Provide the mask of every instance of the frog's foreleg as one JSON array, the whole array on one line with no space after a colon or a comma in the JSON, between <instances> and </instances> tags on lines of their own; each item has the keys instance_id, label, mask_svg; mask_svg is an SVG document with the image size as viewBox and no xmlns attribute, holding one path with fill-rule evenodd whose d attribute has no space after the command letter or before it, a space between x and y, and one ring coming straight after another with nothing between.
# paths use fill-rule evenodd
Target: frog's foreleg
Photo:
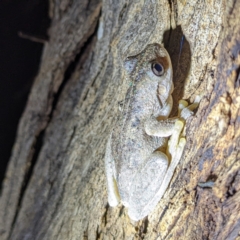
<instances>
[{"instance_id":1,"label":"frog's foreleg","mask_svg":"<svg viewBox=\"0 0 240 240\"><path fill-rule=\"evenodd\" d=\"M175 118L171 118L163 120L159 120L155 117L153 116L146 120L144 124L144 125L146 133L151 136L163 137L167 137L171 135L172 135L175 123L178 119L177 117Z\"/></svg>"},{"instance_id":2,"label":"frog's foreleg","mask_svg":"<svg viewBox=\"0 0 240 240\"><path fill-rule=\"evenodd\" d=\"M106 149L105 158L105 169L107 181L108 199L108 201L109 205L113 207L118 205L119 201L120 203L120 198L116 181L115 166L114 160L111 151L111 135L108 140Z\"/></svg>"}]
</instances>

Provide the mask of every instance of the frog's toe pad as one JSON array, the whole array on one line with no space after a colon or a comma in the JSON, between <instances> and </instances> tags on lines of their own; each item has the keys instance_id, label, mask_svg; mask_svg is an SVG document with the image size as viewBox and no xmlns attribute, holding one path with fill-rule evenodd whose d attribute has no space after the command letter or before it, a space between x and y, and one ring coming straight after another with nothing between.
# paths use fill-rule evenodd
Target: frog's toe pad
<instances>
[{"instance_id":1,"label":"frog's toe pad","mask_svg":"<svg viewBox=\"0 0 240 240\"><path fill-rule=\"evenodd\" d=\"M185 147L186 143L186 139L183 137L181 137L179 141L178 147L181 149L183 149Z\"/></svg>"},{"instance_id":2,"label":"frog's toe pad","mask_svg":"<svg viewBox=\"0 0 240 240\"><path fill-rule=\"evenodd\" d=\"M187 108L184 108L181 112L180 116L184 119L186 120L188 118L193 115L193 112Z\"/></svg>"},{"instance_id":3,"label":"frog's toe pad","mask_svg":"<svg viewBox=\"0 0 240 240\"><path fill-rule=\"evenodd\" d=\"M184 125L183 121L179 120L177 120L175 124L174 129L176 132L181 132L182 128L183 130Z\"/></svg>"},{"instance_id":4,"label":"frog's toe pad","mask_svg":"<svg viewBox=\"0 0 240 240\"><path fill-rule=\"evenodd\" d=\"M179 107L178 105L179 110L181 110L188 106L188 102L187 101L182 99L183 100L179 100Z\"/></svg>"}]
</instances>

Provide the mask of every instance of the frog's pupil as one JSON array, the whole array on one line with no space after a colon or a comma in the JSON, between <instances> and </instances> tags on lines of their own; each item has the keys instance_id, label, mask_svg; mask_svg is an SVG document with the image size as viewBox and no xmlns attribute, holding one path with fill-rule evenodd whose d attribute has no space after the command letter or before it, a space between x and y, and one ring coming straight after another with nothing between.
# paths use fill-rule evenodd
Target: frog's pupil
<instances>
[{"instance_id":1,"label":"frog's pupil","mask_svg":"<svg viewBox=\"0 0 240 240\"><path fill-rule=\"evenodd\" d=\"M158 72L161 72L162 70L162 66L160 64L156 63L154 67Z\"/></svg>"}]
</instances>

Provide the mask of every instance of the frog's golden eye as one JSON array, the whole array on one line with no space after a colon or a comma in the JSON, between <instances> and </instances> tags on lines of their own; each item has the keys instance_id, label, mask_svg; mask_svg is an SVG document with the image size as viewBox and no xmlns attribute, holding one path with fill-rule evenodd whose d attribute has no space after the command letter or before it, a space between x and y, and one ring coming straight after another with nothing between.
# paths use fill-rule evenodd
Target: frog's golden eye
<instances>
[{"instance_id":1,"label":"frog's golden eye","mask_svg":"<svg viewBox=\"0 0 240 240\"><path fill-rule=\"evenodd\" d=\"M156 62L154 62L153 64L152 62L151 68L153 72L156 76L162 76L164 73L164 68L160 63Z\"/></svg>"}]
</instances>

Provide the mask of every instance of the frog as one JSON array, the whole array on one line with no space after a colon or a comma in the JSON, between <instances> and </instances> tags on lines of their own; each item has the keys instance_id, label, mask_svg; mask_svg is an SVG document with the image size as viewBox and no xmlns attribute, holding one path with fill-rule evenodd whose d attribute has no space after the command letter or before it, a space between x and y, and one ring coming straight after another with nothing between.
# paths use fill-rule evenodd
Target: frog
<instances>
[{"instance_id":1,"label":"frog","mask_svg":"<svg viewBox=\"0 0 240 240\"><path fill-rule=\"evenodd\" d=\"M105 154L105 169L107 182L108 202L111 207L114 207L121 203L128 209L128 216L134 221L139 221L151 213L163 196L166 191L173 176L175 170L182 156L186 142L185 131L185 124L187 119L191 116L199 101L197 101L190 105L184 100L179 100L178 113L176 117L169 117L173 106L173 99L172 94L174 89L173 80L173 71L170 57L166 49L160 44L156 43L148 44L142 52L136 55L127 57L123 63L127 80L130 83L123 101L121 101L118 117L108 139Z\"/></svg>"}]
</instances>

